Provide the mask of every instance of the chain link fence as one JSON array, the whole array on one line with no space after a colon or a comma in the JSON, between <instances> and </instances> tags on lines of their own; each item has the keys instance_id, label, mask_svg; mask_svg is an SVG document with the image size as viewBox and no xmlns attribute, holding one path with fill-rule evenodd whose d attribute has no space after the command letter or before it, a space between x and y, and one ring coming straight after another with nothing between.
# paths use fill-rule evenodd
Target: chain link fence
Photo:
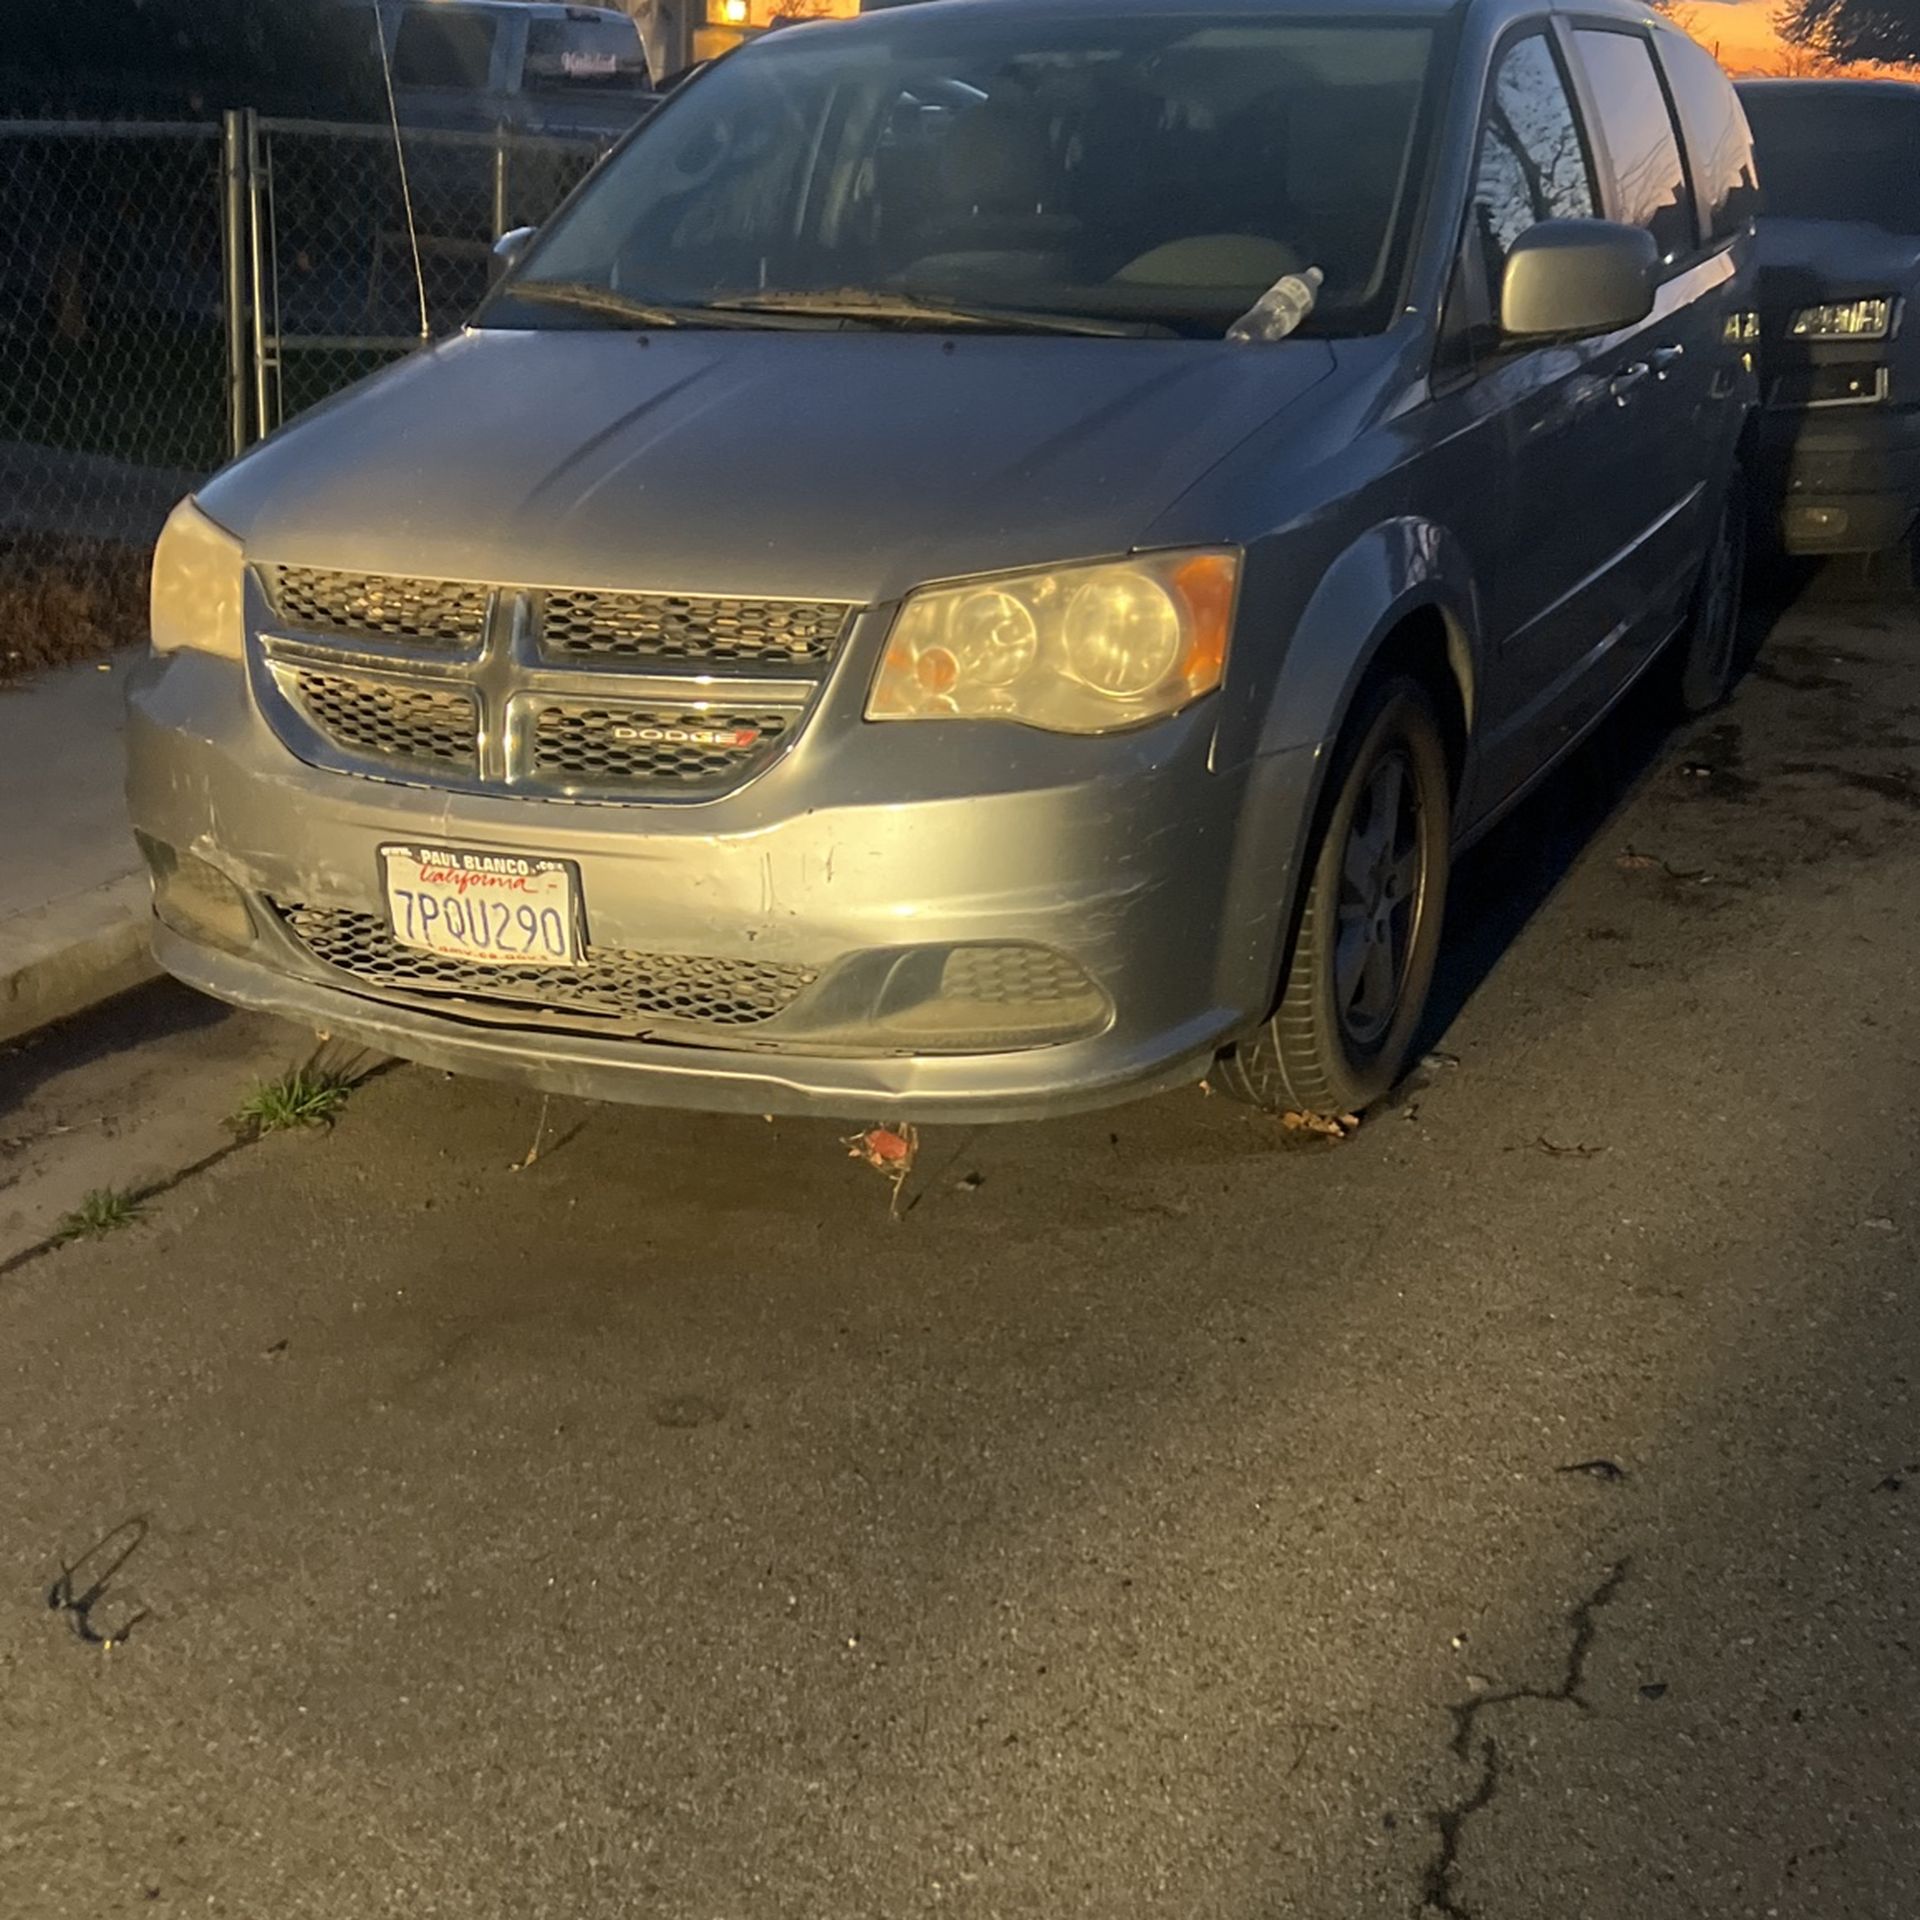
<instances>
[{"instance_id":1,"label":"chain link fence","mask_svg":"<svg viewBox=\"0 0 1920 1920\"><path fill-rule=\"evenodd\" d=\"M229 450L222 256L222 148L217 125L0 124L0 407L0 679L66 652L86 652L138 621L145 552L172 502Z\"/></svg>"},{"instance_id":2,"label":"chain link fence","mask_svg":"<svg viewBox=\"0 0 1920 1920\"><path fill-rule=\"evenodd\" d=\"M546 219L608 144L523 134L408 131L404 140L414 219L410 229L391 127L270 120L236 114L217 124L0 121L0 472L0 674L89 646L59 639L67 629L139 627L140 586L152 542L170 506L234 452L318 400L420 345L457 327L485 292L491 243L502 232Z\"/></svg>"},{"instance_id":3,"label":"chain link fence","mask_svg":"<svg viewBox=\"0 0 1920 1920\"><path fill-rule=\"evenodd\" d=\"M604 152L604 143L518 135L409 130L405 136L407 194L403 194L390 128L263 119L256 124L252 171L262 232L254 349L256 417L270 427L420 343L423 330L436 338L457 328L486 292L492 243L504 232L543 221Z\"/></svg>"}]
</instances>

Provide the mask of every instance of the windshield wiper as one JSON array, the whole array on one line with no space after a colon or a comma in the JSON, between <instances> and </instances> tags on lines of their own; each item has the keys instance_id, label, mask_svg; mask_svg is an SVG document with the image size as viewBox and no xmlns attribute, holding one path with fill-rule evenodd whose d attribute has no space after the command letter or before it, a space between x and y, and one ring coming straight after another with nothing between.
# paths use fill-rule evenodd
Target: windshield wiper
<instances>
[{"instance_id":1,"label":"windshield wiper","mask_svg":"<svg viewBox=\"0 0 1920 1920\"><path fill-rule=\"evenodd\" d=\"M732 312L717 312L702 304L679 304L648 301L590 282L525 280L502 285L496 296L556 305L626 320L643 327L662 328L685 326L739 327L757 324L750 315Z\"/></svg>"},{"instance_id":2,"label":"windshield wiper","mask_svg":"<svg viewBox=\"0 0 1920 1920\"><path fill-rule=\"evenodd\" d=\"M843 319L878 325L897 324L1070 334L1103 337L1171 337L1173 330L1156 322L950 301L905 293L854 287L828 290L770 290L713 301L713 309L738 313L790 314Z\"/></svg>"}]
</instances>

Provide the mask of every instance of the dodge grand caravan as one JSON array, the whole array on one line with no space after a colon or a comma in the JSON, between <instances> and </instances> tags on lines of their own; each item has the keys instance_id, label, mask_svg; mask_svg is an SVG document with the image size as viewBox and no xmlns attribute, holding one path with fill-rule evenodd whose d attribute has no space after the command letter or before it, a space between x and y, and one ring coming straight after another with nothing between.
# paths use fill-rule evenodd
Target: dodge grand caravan
<instances>
[{"instance_id":1,"label":"dodge grand caravan","mask_svg":"<svg viewBox=\"0 0 1920 1920\"><path fill-rule=\"evenodd\" d=\"M1520 0L948 0L765 38L699 75L630 138L517 256L467 329L291 424L177 508L155 557L151 655L131 691L132 814L153 875L157 957L194 986L422 1061L581 1094L761 1112L1009 1118L1097 1104L1202 1077L1274 1107L1354 1110L1391 1085L1418 1026L1440 937L1449 862L1656 665L1696 709L1727 688L1745 534L1751 156L1742 110L1709 56L1643 8L1609 0L1563 14Z\"/></svg>"}]
</instances>

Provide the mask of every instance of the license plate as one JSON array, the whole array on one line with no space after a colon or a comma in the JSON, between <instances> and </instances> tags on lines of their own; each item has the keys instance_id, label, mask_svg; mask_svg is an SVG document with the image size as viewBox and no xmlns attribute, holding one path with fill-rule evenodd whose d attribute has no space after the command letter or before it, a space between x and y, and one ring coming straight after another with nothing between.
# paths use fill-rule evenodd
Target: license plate
<instances>
[{"instance_id":1,"label":"license plate","mask_svg":"<svg viewBox=\"0 0 1920 1920\"><path fill-rule=\"evenodd\" d=\"M580 892L577 871L571 862L535 856L423 846L386 845L380 848L391 929L400 944L444 956L494 965L579 965Z\"/></svg>"}]
</instances>

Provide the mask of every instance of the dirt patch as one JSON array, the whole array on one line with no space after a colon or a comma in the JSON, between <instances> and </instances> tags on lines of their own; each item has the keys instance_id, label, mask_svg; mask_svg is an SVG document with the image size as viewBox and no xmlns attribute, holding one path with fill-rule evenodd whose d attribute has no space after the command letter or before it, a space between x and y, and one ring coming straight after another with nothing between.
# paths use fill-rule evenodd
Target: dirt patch
<instances>
[{"instance_id":1,"label":"dirt patch","mask_svg":"<svg viewBox=\"0 0 1920 1920\"><path fill-rule=\"evenodd\" d=\"M1909 775L1849 768L1826 762L1796 760L1781 763L1780 773L1790 776L1823 778L1851 790L1868 793L1893 802L1911 811L1920 811L1920 789Z\"/></svg>"},{"instance_id":2,"label":"dirt patch","mask_svg":"<svg viewBox=\"0 0 1920 1920\"><path fill-rule=\"evenodd\" d=\"M142 640L146 632L148 552L118 543L29 534L0 536L0 685L21 681L46 668L97 658Z\"/></svg>"},{"instance_id":3,"label":"dirt patch","mask_svg":"<svg viewBox=\"0 0 1920 1920\"><path fill-rule=\"evenodd\" d=\"M1846 698L1857 698L1856 692L1846 680L1838 676L1810 671L1794 672L1765 660L1759 660L1749 670L1754 677L1796 692L1815 692L1830 691L1842 693Z\"/></svg>"}]
</instances>

